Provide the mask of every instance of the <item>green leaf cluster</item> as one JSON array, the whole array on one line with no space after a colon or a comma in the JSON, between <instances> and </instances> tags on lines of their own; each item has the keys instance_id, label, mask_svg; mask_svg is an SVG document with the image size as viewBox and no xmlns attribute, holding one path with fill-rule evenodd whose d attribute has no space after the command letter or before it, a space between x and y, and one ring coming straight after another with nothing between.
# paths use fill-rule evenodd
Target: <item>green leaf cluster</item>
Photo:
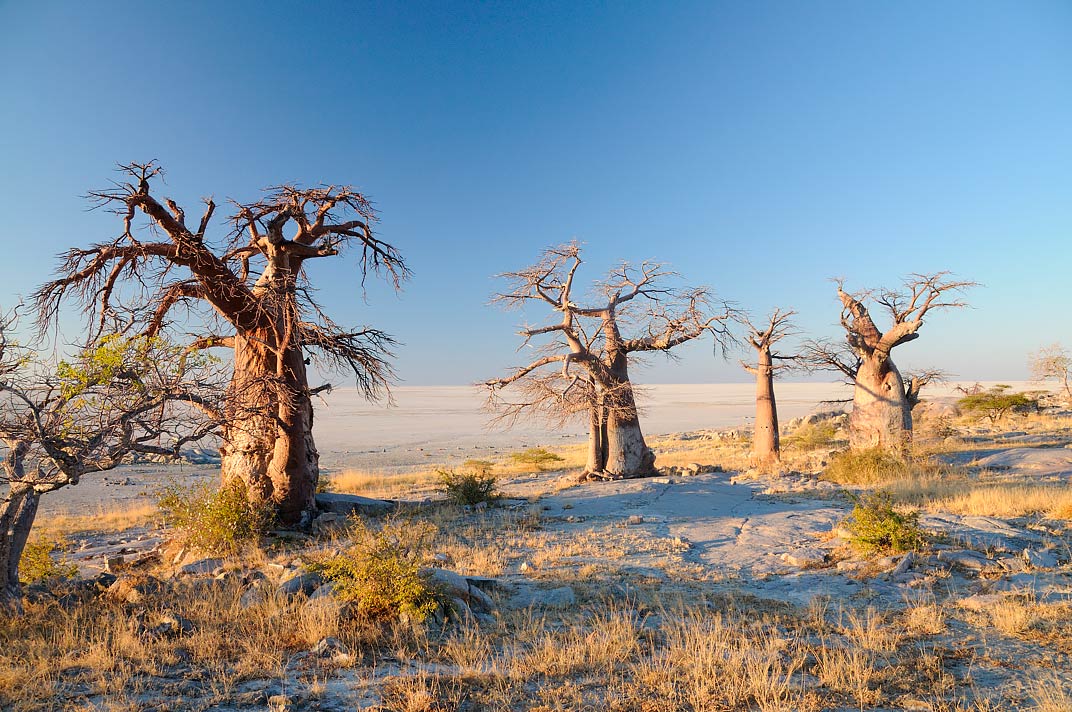
<instances>
[{"instance_id":1,"label":"green leaf cluster","mask_svg":"<svg viewBox=\"0 0 1072 712\"><path fill-rule=\"evenodd\" d=\"M995 422L1008 413L1038 410L1038 394L1023 392L1008 392L1009 385L1000 384L981 392L968 394L957 401L957 405L963 413L972 414L988 418L991 422Z\"/></svg>"},{"instance_id":2,"label":"green leaf cluster","mask_svg":"<svg viewBox=\"0 0 1072 712\"><path fill-rule=\"evenodd\" d=\"M166 522L177 529L185 545L210 553L232 553L245 544L259 540L274 520L270 503L251 502L245 484L236 480L217 490L207 483L186 487L173 483L166 486L159 494L158 506Z\"/></svg>"},{"instance_id":3,"label":"green leaf cluster","mask_svg":"<svg viewBox=\"0 0 1072 712\"><path fill-rule=\"evenodd\" d=\"M926 537L918 525L919 513L915 511L901 512L894 508L890 492L878 491L858 498L853 510L845 524L851 534L850 541L855 548L867 554L880 553L887 554L921 549L926 543Z\"/></svg>"},{"instance_id":4,"label":"green leaf cluster","mask_svg":"<svg viewBox=\"0 0 1072 712\"><path fill-rule=\"evenodd\" d=\"M520 452L511 454L510 457L517 463L521 465L530 465L536 467L537 470L542 470L551 465L563 462L562 457L543 448L531 448Z\"/></svg>"},{"instance_id":5,"label":"green leaf cluster","mask_svg":"<svg viewBox=\"0 0 1072 712\"><path fill-rule=\"evenodd\" d=\"M441 605L443 596L421 573L422 564L437 529L431 524L390 521L375 529L362 521L355 520L350 528L354 543L342 553L314 562L311 568L333 584L335 595L342 600L355 603L358 614L373 620L393 620L405 618L414 622L423 622Z\"/></svg>"},{"instance_id":6,"label":"green leaf cluster","mask_svg":"<svg viewBox=\"0 0 1072 712\"><path fill-rule=\"evenodd\" d=\"M29 542L24 547L19 564L19 579L23 584L27 584L68 579L77 576L79 571L77 565L69 561L63 553L62 542L52 539L45 538Z\"/></svg>"},{"instance_id":7,"label":"green leaf cluster","mask_svg":"<svg viewBox=\"0 0 1072 712\"><path fill-rule=\"evenodd\" d=\"M437 470L437 475L441 488L449 501L461 505L473 505L483 502L492 502L498 499L500 495L497 490L497 477L489 471L493 463L482 461L469 461L465 464L478 463L460 472L453 469L443 469Z\"/></svg>"}]
</instances>

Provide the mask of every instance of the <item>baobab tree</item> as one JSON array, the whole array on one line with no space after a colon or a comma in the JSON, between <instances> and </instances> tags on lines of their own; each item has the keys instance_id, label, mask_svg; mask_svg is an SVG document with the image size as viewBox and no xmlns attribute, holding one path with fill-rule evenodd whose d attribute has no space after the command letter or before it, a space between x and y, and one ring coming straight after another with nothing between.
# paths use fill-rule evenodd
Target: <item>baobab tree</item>
<instances>
[{"instance_id":1,"label":"baobab tree","mask_svg":"<svg viewBox=\"0 0 1072 712\"><path fill-rule=\"evenodd\" d=\"M797 312L776 309L768 316L768 323L763 327L758 327L748 318L742 319L748 331L747 340L756 352L756 361L754 365L742 361L741 365L756 377L756 412L753 436L752 464L759 467L775 465L780 459L780 439L774 385L774 374L784 365L776 362L796 360L797 356L777 353L773 346L793 332L791 319Z\"/></svg>"},{"instance_id":2,"label":"baobab tree","mask_svg":"<svg viewBox=\"0 0 1072 712\"><path fill-rule=\"evenodd\" d=\"M597 284L596 293L585 306L576 301L575 278L582 261L577 243L548 249L534 266L502 275L510 288L495 299L509 308L538 302L560 315L554 323L522 329L523 348L536 337L551 337L540 349L537 358L502 378L486 381L492 406L517 414L524 412L557 412L566 417L584 412L589 415L590 443L586 476L610 479L644 476L655 472L655 456L644 440L629 372L630 355L666 351L710 332L723 341L728 338L726 323L732 314L728 306L719 315L711 315L709 293L704 289L673 289L665 285L674 275L658 263L646 262L637 267L623 264ZM519 383L522 397L511 401L501 393L501 389ZM623 335L624 326L632 327L633 335Z\"/></svg>"},{"instance_id":3,"label":"baobab tree","mask_svg":"<svg viewBox=\"0 0 1072 712\"><path fill-rule=\"evenodd\" d=\"M1072 357L1066 349L1059 343L1053 343L1032 354L1029 360L1029 366L1033 380L1041 383L1051 379L1060 382L1066 401L1072 403Z\"/></svg>"},{"instance_id":4,"label":"baobab tree","mask_svg":"<svg viewBox=\"0 0 1072 712\"><path fill-rule=\"evenodd\" d=\"M53 323L63 297L73 296L98 323L121 306L141 305L138 323L142 334L151 338L174 326L172 314L179 307L205 316L206 331L189 339L190 348L233 348L233 373L227 392L227 412L220 451L223 482L241 480L254 500L272 502L284 523L298 523L315 510L314 496L319 475L318 456L312 433L313 417L312 396L327 386L310 388L306 366L310 356L321 358L328 367L352 370L362 394L372 399L383 394L389 385L392 338L372 328L346 329L333 322L311 298L307 261L339 255L351 245L360 249L359 275L362 285L369 271L385 275L397 290L409 273L398 251L372 234L375 212L366 197L349 185L311 188L283 185L268 189L260 201L234 204L229 229L216 247L206 237L216 206L210 198L196 226L188 225L185 212L172 198L157 199L151 187L162 171L155 163L120 166L126 180L107 190L90 192L98 206L110 207L122 218L123 232L112 241L70 250L62 259L57 278L41 287L35 297L43 327Z\"/></svg>"},{"instance_id":5,"label":"baobab tree","mask_svg":"<svg viewBox=\"0 0 1072 712\"><path fill-rule=\"evenodd\" d=\"M184 446L217 433L223 415L218 398L225 386L217 362L168 344L158 337L105 335L67 361L47 361L12 338L16 318L11 313L0 320L0 439L6 447L0 481L7 489L0 503L0 610L18 610L22 601L18 566L43 495L78 483L86 474L113 469L134 453L178 457Z\"/></svg>"},{"instance_id":6,"label":"baobab tree","mask_svg":"<svg viewBox=\"0 0 1072 712\"><path fill-rule=\"evenodd\" d=\"M933 310L967 306L964 301L953 296L976 283L949 279L949 271L930 275L913 274L906 279L902 290L885 290L852 294L845 291L843 281L837 280L837 293L842 305L840 321L845 331L849 357L837 350L813 349L813 357L852 377L854 385L853 410L850 419L850 445L854 450L878 447L902 453L910 442L912 429L911 404L911 382L906 382L890 356L893 348L918 338L925 316ZM892 324L885 332L879 331L864 303L869 300L884 308ZM918 401L918 387L914 393Z\"/></svg>"}]
</instances>

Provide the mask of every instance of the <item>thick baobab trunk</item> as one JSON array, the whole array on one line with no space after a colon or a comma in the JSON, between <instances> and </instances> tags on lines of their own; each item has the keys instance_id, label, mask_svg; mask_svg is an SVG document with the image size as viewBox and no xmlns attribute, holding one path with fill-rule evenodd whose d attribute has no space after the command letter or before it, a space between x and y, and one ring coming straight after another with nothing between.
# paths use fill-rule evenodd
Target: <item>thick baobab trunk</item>
<instances>
[{"instance_id":1,"label":"thick baobab trunk","mask_svg":"<svg viewBox=\"0 0 1072 712\"><path fill-rule=\"evenodd\" d=\"M305 515L315 510L314 498L319 474L318 455L312 435L313 414L304 360L300 347L292 346L284 351L282 365L273 346L276 340L272 330L236 334L234 349L234 374L231 385L234 394L235 412L225 428L221 451L222 477L225 483L238 480L245 484L252 501L269 501L277 506L279 519L288 524L299 523Z\"/></svg>"},{"instance_id":2,"label":"thick baobab trunk","mask_svg":"<svg viewBox=\"0 0 1072 712\"><path fill-rule=\"evenodd\" d=\"M773 380L773 364L770 350L763 349L759 351L756 370L756 412L753 439L753 465L758 466L770 465L780 461L780 449L779 430Z\"/></svg>"},{"instance_id":3,"label":"thick baobab trunk","mask_svg":"<svg viewBox=\"0 0 1072 712\"><path fill-rule=\"evenodd\" d=\"M878 447L899 453L904 453L911 441L912 422L910 409L901 375L892 359L864 358L856 375L852 413L850 419L850 447L855 450Z\"/></svg>"},{"instance_id":4,"label":"thick baobab trunk","mask_svg":"<svg viewBox=\"0 0 1072 712\"><path fill-rule=\"evenodd\" d=\"M0 610L17 611L21 609L22 592L19 577L19 563L26 544L37 512L40 495L30 487L12 488L7 499L0 503Z\"/></svg>"},{"instance_id":5,"label":"thick baobab trunk","mask_svg":"<svg viewBox=\"0 0 1072 712\"><path fill-rule=\"evenodd\" d=\"M642 477L655 473L655 454L646 444L641 428L633 391L628 375L624 354L619 362L610 369L615 382L608 390L609 406L605 409L604 446L605 453L603 471L608 477L621 478Z\"/></svg>"}]
</instances>

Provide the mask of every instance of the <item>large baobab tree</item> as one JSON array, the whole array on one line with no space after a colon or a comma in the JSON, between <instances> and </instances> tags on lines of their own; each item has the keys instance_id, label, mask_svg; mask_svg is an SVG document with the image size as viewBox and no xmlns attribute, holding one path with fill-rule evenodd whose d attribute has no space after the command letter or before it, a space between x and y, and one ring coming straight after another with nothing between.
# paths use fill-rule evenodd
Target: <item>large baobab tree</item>
<instances>
[{"instance_id":1,"label":"large baobab tree","mask_svg":"<svg viewBox=\"0 0 1072 712\"><path fill-rule=\"evenodd\" d=\"M903 289L856 293L845 292L843 281L837 280L838 296L842 306L841 320L852 359L836 355L831 364L854 379L853 411L850 420L850 446L854 449L878 447L902 453L910 442L912 427L911 407L913 398L918 399L918 389L912 394L912 382L904 379L891 358L893 348L916 339L927 314L936 309L964 307L966 303L956 296L975 283L950 279L948 271L929 275L912 274L905 280ZM892 323L885 332L879 331L866 305L869 300L885 309Z\"/></svg>"},{"instance_id":2,"label":"large baobab tree","mask_svg":"<svg viewBox=\"0 0 1072 712\"><path fill-rule=\"evenodd\" d=\"M742 361L741 365L756 377L756 412L753 436L753 465L761 467L775 465L780 459L780 447L779 428L774 387L774 377L777 370L784 365L776 362L794 360L797 356L777 353L773 347L793 331L791 320L795 312L775 309L769 316L767 325L758 328L750 319L745 318L744 322L748 331L747 340L756 353L755 365Z\"/></svg>"},{"instance_id":3,"label":"large baobab tree","mask_svg":"<svg viewBox=\"0 0 1072 712\"><path fill-rule=\"evenodd\" d=\"M595 478L619 478L645 476L654 472L655 455L647 445L642 432L629 370L630 355L648 352L665 352L709 332L725 340L730 309L718 315L709 314L709 296L705 289L671 289L665 283L674 276L657 263L646 262L636 268L624 263L597 284L596 294L585 304L577 302L575 278L582 261L577 243L548 249L534 266L504 275L510 289L495 299L510 308L536 303L548 307L559 315L554 323L522 329L523 347L538 337L547 337L533 362L513 370L508 376L486 382L492 407L516 414L523 412L587 413L591 437L586 475ZM500 391L517 383L522 397L511 400ZM622 333L627 326L633 335Z\"/></svg>"},{"instance_id":4,"label":"large baobab tree","mask_svg":"<svg viewBox=\"0 0 1072 712\"><path fill-rule=\"evenodd\" d=\"M122 234L109 242L73 249L64 256L57 278L41 287L35 298L44 326L53 321L62 298L71 294L92 314L107 318L117 303L146 305L139 314L141 333L154 337L172 325L175 308L186 307L185 332L200 303L208 330L189 341L192 348L233 348L233 374L228 390L226 420L221 448L223 481L243 480L252 499L273 502L283 523L297 523L315 510L314 496L319 473L318 455L312 435L313 413L311 397L321 388L310 388L306 367L309 355L322 357L328 366L351 369L367 398L383 394L392 375L388 364L392 339L376 329L345 329L336 324L314 303L306 276L307 261L339 255L349 245L360 248L360 281L371 271L387 275L396 288L409 273L396 249L372 235L375 212L365 196L349 186L303 188L285 184L268 190L259 202L235 203L226 237L213 247L206 234L216 207L210 198L197 225L188 224L184 210L172 199L155 197L152 186L162 169L151 163L121 166L127 180L111 189L90 193L100 206L109 206L122 218Z\"/></svg>"},{"instance_id":5,"label":"large baobab tree","mask_svg":"<svg viewBox=\"0 0 1072 712\"><path fill-rule=\"evenodd\" d=\"M0 482L7 487L0 505L0 609L19 609L21 596L18 566L43 495L78 483L85 474L113 469L134 453L178 456L185 445L217 433L222 414L218 400L224 385L217 362L168 344L158 337L106 335L68 361L48 362L13 340L14 317L10 315L0 320L0 439L5 447Z\"/></svg>"}]
</instances>

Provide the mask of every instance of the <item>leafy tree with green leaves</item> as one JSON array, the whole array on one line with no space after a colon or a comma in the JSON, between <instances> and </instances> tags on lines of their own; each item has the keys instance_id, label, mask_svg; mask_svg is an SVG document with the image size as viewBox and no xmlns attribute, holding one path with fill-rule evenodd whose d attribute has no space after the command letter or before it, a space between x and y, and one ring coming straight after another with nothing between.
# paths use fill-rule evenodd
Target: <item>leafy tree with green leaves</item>
<instances>
[{"instance_id":1,"label":"leafy tree with green leaves","mask_svg":"<svg viewBox=\"0 0 1072 712\"><path fill-rule=\"evenodd\" d=\"M134 454L177 456L184 446L217 433L222 414L215 395L224 392L216 360L172 345L158 337L107 334L77 351L72 358L57 362L16 341L17 311L0 317L0 438L6 447L0 478L7 491L0 503L0 609L19 610L21 606L19 563L28 540L42 495L78 483L85 474L113 469Z\"/></svg>"},{"instance_id":2,"label":"leafy tree with green leaves","mask_svg":"<svg viewBox=\"0 0 1072 712\"><path fill-rule=\"evenodd\" d=\"M1010 386L1005 384L1000 384L980 392L968 394L958 400L957 405L963 413L985 417L993 424L1009 413L1020 412L1026 412L1038 409L1038 398L1036 394L1021 392L1009 392Z\"/></svg>"}]
</instances>

